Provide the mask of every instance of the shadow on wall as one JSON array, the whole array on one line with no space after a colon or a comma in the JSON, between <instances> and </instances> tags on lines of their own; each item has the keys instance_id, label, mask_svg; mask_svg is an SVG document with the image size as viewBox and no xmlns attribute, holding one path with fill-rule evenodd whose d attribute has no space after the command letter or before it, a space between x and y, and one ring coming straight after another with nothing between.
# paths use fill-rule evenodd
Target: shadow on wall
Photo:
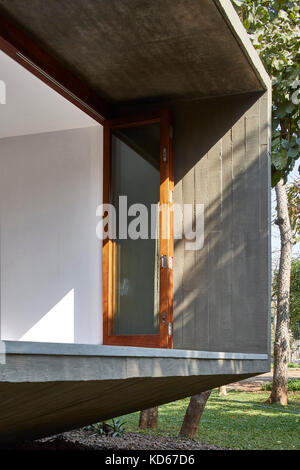
<instances>
[{"instance_id":1,"label":"shadow on wall","mask_svg":"<svg viewBox=\"0 0 300 470\"><path fill-rule=\"evenodd\" d=\"M268 109L267 93L255 93L191 101L184 101L170 106L173 114L175 202L179 204L204 204L204 247L198 251L187 251L183 240L175 240L174 271L174 347L181 349L252 353L268 353L269 256L269 202ZM134 108L125 103L116 109L118 115L134 114L145 111L145 105L137 104ZM160 110L165 105L147 102L147 111Z\"/></svg>"},{"instance_id":2,"label":"shadow on wall","mask_svg":"<svg viewBox=\"0 0 300 470\"><path fill-rule=\"evenodd\" d=\"M197 103L186 103L174 108L175 164L175 203L205 204L204 246L200 251L185 251L185 240L175 240L174 273L174 348L210 351L251 353L268 354L269 238L269 171L267 106L266 97L256 94L230 97L219 100L202 101ZM216 374L216 361L211 361L211 376L201 378L189 395L220 385L233 382L237 376L224 376ZM222 373L242 374L245 361L217 360ZM157 361L148 372L150 377L158 373L168 376L169 372ZM152 393L152 402L148 401L147 407L163 403ZM135 361L137 375L144 373L140 361ZM193 376L191 367L186 373ZM195 230L195 219L191 228ZM118 415L126 413L124 408ZM209 370L209 360L205 365Z\"/></svg>"},{"instance_id":3,"label":"shadow on wall","mask_svg":"<svg viewBox=\"0 0 300 470\"><path fill-rule=\"evenodd\" d=\"M75 314L74 293L74 289L72 289L48 312L29 329L19 340L22 341L30 341L49 342L49 338L56 342L63 343L75 343Z\"/></svg>"}]
</instances>

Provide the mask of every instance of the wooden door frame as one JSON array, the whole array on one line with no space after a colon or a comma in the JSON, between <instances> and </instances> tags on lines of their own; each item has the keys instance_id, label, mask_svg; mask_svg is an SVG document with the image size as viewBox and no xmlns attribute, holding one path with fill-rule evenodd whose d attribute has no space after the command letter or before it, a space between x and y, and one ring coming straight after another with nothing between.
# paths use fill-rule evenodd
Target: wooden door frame
<instances>
[{"instance_id":1,"label":"wooden door frame","mask_svg":"<svg viewBox=\"0 0 300 470\"><path fill-rule=\"evenodd\" d=\"M171 116L169 110L164 109L160 111L104 121L103 156L103 204L110 203L111 179L111 137L113 129L137 126L160 122L160 204L165 204L168 211L168 224L169 238L162 239L162 216L160 212L160 298L159 321L159 333L155 335L119 335L111 334L114 314L113 297L114 269L113 261L114 257L114 242L108 238L103 239L103 345L116 345L146 347L167 348L173 348L173 258L174 254L173 213L174 188L172 139ZM161 258L164 254L168 258L167 267L161 267Z\"/></svg>"}]
</instances>

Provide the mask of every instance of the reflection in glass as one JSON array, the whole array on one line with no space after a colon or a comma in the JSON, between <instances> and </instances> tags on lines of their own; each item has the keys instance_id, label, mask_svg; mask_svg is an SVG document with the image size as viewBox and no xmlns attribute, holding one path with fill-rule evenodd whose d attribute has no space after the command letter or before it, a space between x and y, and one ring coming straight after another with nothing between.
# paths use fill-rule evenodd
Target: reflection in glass
<instances>
[{"instance_id":1,"label":"reflection in glass","mask_svg":"<svg viewBox=\"0 0 300 470\"><path fill-rule=\"evenodd\" d=\"M156 239L151 238L151 205L156 205L155 211L158 212L158 207L160 196L160 127L158 123L149 125L119 129L112 134L112 202L117 210L117 236L119 232L119 196L127 196L128 209L132 204L141 203L148 209L148 222L147 239L118 239L114 241L113 246L114 265L113 296L114 321L112 334L123 335L152 334L158 334L159 328L159 242L157 217L155 227ZM139 214L128 216L128 226ZM137 227L137 231L141 231L141 227Z\"/></svg>"}]
</instances>

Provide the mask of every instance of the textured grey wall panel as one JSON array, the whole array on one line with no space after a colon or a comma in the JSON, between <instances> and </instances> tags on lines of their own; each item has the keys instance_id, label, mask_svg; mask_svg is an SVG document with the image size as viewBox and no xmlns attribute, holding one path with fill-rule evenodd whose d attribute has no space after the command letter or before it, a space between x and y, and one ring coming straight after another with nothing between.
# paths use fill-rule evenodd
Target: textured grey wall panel
<instances>
[{"instance_id":1,"label":"textured grey wall panel","mask_svg":"<svg viewBox=\"0 0 300 470\"><path fill-rule=\"evenodd\" d=\"M268 245L269 229L269 202L268 128L267 95L240 95L216 100L206 100L181 104L174 107L175 187L175 203L204 204L205 216L205 239L203 248L195 252L186 250L184 240L175 240L174 289L174 347L185 349L263 353L268 352L269 253Z\"/></svg>"}]
</instances>

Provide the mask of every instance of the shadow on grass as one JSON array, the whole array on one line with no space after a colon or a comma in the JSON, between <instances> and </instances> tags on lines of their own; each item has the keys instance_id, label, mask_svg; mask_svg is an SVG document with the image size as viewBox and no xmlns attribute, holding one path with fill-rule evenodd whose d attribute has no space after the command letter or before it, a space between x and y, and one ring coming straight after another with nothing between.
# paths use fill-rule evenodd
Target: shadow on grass
<instances>
[{"instance_id":1,"label":"shadow on grass","mask_svg":"<svg viewBox=\"0 0 300 470\"><path fill-rule=\"evenodd\" d=\"M269 393L253 394L249 393L229 392L226 397L218 397L217 392L214 391L208 402L200 422L195 438L203 443L214 444L227 448L244 449L300 449L300 417L299 412L295 413L295 409L300 411L300 405L296 402L286 407L263 404ZM164 405L159 407L159 416L158 427L156 431L144 431L158 436L167 435L174 437L178 435L189 399L184 399ZM132 431L138 431L138 413L126 416L127 430Z\"/></svg>"}]
</instances>

